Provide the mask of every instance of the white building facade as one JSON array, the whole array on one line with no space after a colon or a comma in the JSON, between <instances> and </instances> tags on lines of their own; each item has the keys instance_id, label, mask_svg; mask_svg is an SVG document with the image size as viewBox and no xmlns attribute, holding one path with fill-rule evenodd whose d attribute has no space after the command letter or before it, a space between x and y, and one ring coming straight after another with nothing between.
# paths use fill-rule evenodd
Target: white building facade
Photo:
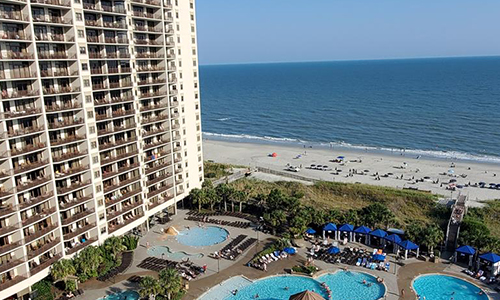
<instances>
[{"instance_id":1,"label":"white building facade","mask_svg":"<svg viewBox=\"0 0 500 300\"><path fill-rule=\"evenodd\" d=\"M51 264L62 258L72 257L86 246L101 244L107 237L122 235L135 229L147 231L149 218L162 211L175 212L175 204L186 196L192 188L201 187L203 172L200 101L195 10L195 0L0 0L0 101L0 286L0 299L19 298L31 292L29 287L49 274Z\"/></svg>"}]
</instances>

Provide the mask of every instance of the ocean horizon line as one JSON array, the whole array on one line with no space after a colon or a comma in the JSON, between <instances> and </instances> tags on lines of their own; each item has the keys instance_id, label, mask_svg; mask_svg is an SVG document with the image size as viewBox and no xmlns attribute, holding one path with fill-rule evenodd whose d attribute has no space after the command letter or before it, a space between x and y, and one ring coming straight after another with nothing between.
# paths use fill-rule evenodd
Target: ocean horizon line
<instances>
[{"instance_id":1,"label":"ocean horizon line","mask_svg":"<svg viewBox=\"0 0 500 300\"><path fill-rule=\"evenodd\" d=\"M496 55L490 55L450 56L423 56L419 57L383 58L372 58L350 59L343 59L321 60L290 61L272 61L246 62L224 63L211 63L207 64L201 63L199 67L222 66L228 66L251 65L280 64L289 64L312 63L342 62L354 62L387 61L395 61L422 60L445 59L458 59L465 58L463 59L484 58L500 58L500 54Z\"/></svg>"}]
</instances>

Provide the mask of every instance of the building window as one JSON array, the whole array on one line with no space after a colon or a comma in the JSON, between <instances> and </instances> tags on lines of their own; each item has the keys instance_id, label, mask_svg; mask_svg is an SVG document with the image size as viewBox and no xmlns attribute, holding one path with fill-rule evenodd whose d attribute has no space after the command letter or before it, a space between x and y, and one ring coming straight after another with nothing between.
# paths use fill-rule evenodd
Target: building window
<instances>
[{"instance_id":1,"label":"building window","mask_svg":"<svg viewBox=\"0 0 500 300\"><path fill-rule=\"evenodd\" d=\"M84 47L80 47L80 54L86 54L86 48Z\"/></svg>"},{"instance_id":2,"label":"building window","mask_svg":"<svg viewBox=\"0 0 500 300\"><path fill-rule=\"evenodd\" d=\"M93 116L93 111L88 111L87 114L88 119L89 118L93 118L94 114Z\"/></svg>"},{"instance_id":3,"label":"building window","mask_svg":"<svg viewBox=\"0 0 500 300\"><path fill-rule=\"evenodd\" d=\"M97 147L97 142L96 141L92 141L91 143L91 147L92 149L96 149Z\"/></svg>"},{"instance_id":4,"label":"building window","mask_svg":"<svg viewBox=\"0 0 500 300\"><path fill-rule=\"evenodd\" d=\"M198 83L196 82L194 82L194 88L198 88Z\"/></svg>"},{"instance_id":5,"label":"building window","mask_svg":"<svg viewBox=\"0 0 500 300\"><path fill-rule=\"evenodd\" d=\"M82 63L82 69L83 71L87 71L88 69L88 64L86 63Z\"/></svg>"},{"instance_id":6,"label":"building window","mask_svg":"<svg viewBox=\"0 0 500 300\"><path fill-rule=\"evenodd\" d=\"M91 103L92 101L92 99L90 95L86 95L86 97L85 95L86 103Z\"/></svg>"},{"instance_id":7,"label":"building window","mask_svg":"<svg viewBox=\"0 0 500 300\"><path fill-rule=\"evenodd\" d=\"M193 74L194 77L197 78L197 71L194 71Z\"/></svg>"},{"instance_id":8,"label":"building window","mask_svg":"<svg viewBox=\"0 0 500 300\"><path fill-rule=\"evenodd\" d=\"M94 156L93 159L93 163L96 164L100 161L99 160L98 156Z\"/></svg>"},{"instance_id":9,"label":"building window","mask_svg":"<svg viewBox=\"0 0 500 300\"><path fill-rule=\"evenodd\" d=\"M193 60L193 66L197 66L197 61L195 60Z\"/></svg>"},{"instance_id":10,"label":"building window","mask_svg":"<svg viewBox=\"0 0 500 300\"><path fill-rule=\"evenodd\" d=\"M100 176L100 171L95 171L94 173L94 177L97 178L101 177Z\"/></svg>"},{"instance_id":11,"label":"building window","mask_svg":"<svg viewBox=\"0 0 500 300\"><path fill-rule=\"evenodd\" d=\"M102 191L102 186L99 184L100 185L96 185L96 192L98 193ZM102 203L102 199L98 201L100 201L100 203ZM102 204L99 205L102 206Z\"/></svg>"},{"instance_id":12,"label":"building window","mask_svg":"<svg viewBox=\"0 0 500 300\"><path fill-rule=\"evenodd\" d=\"M78 37L80 38L84 38L84 31L82 30L78 30Z\"/></svg>"},{"instance_id":13,"label":"building window","mask_svg":"<svg viewBox=\"0 0 500 300\"><path fill-rule=\"evenodd\" d=\"M99 215L99 220L103 220L105 216L105 215L106 214L102 213L100 214ZM103 227L104 229L106 228L104 227ZM102 231L101 232L102 234Z\"/></svg>"},{"instance_id":14,"label":"building window","mask_svg":"<svg viewBox=\"0 0 500 300\"><path fill-rule=\"evenodd\" d=\"M100 234L105 234L106 232L106 226L103 226L100 231L102 233Z\"/></svg>"},{"instance_id":15,"label":"building window","mask_svg":"<svg viewBox=\"0 0 500 300\"><path fill-rule=\"evenodd\" d=\"M77 21L82 21L82 14L80 13L76 13L76 17Z\"/></svg>"},{"instance_id":16,"label":"building window","mask_svg":"<svg viewBox=\"0 0 500 300\"><path fill-rule=\"evenodd\" d=\"M195 93L195 99L198 99L199 97L198 93Z\"/></svg>"},{"instance_id":17,"label":"building window","mask_svg":"<svg viewBox=\"0 0 500 300\"><path fill-rule=\"evenodd\" d=\"M85 87L89 87L90 86L90 82L89 79L84 79L84 85Z\"/></svg>"}]
</instances>

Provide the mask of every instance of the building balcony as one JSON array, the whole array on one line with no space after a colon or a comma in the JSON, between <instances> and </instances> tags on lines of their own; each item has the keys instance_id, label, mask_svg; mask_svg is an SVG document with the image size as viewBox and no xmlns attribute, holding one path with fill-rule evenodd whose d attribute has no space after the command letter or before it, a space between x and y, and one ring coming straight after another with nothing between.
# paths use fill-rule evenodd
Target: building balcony
<instances>
[{"instance_id":1,"label":"building balcony","mask_svg":"<svg viewBox=\"0 0 500 300\"><path fill-rule=\"evenodd\" d=\"M106 207L109 207L117 203L121 202L134 196L138 195L142 192L142 188L139 187L129 192L125 193L120 197L112 197L111 199L107 198L105 203Z\"/></svg>"},{"instance_id":2,"label":"building balcony","mask_svg":"<svg viewBox=\"0 0 500 300\"><path fill-rule=\"evenodd\" d=\"M6 282L0 283L0 291L6 290L7 289L12 286L17 284L27 279L27 277L25 276L17 276L12 279L4 281Z\"/></svg>"},{"instance_id":3,"label":"building balcony","mask_svg":"<svg viewBox=\"0 0 500 300\"><path fill-rule=\"evenodd\" d=\"M57 155L52 154L52 159L54 163L58 163L67 160L74 159L79 157L84 156L88 154L88 152L87 150L83 150L81 151L71 151L63 154Z\"/></svg>"},{"instance_id":4,"label":"building balcony","mask_svg":"<svg viewBox=\"0 0 500 300\"><path fill-rule=\"evenodd\" d=\"M72 201L66 202L59 202L60 211L61 210L65 210L70 209L74 207L85 203L93 199L93 195L92 194L84 197L81 197Z\"/></svg>"},{"instance_id":5,"label":"building balcony","mask_svg":"<svg viewBox=\"0 0 500 300\"><path fill-rule=\"evenodd\" d=\"M84 165L86 166L75 166L73 167L60 172L56 172L55 175L55 179L58 180L62 179L69 176L75 175L75 174L83 172L89 169L89 165Z\"/></svg>"},{"instance_id":6,"label":"building balcony","mask_svg":"<svg viewBox=\"0 0 500 300\"><path fill-rule=\"evenodd\" d=\"M156 177L156 178L147 181L147 187L148 187L155 184L167 179L171 177L172 177L172 173L165 173L165 174Z\"/></svg>"},{"instance_id":7,"label":"building balcony","mask_svg":"<svg viewBox=\"0 0 500 300\"><path fill-rule=\"evenodd\" d=\"M139 180L140 180L140 176L136 176L129 179L120 181L118 184L111 184L103 187L105 188L103 189L105 194L110 192L124 187Z\"/></svg>"},{"instance_id":8,"label":"building balcony","mask_svg":"<svg viewBox=\"0 0 500 300\"><path fill-rule=\"evenodd\" d=\"M154 27L145 26L135 25L134 27L134 31L148 32L157 33L161 33L162 31L162 29L157 29Z\"/></svg>"},{"instance_id":9,"label":"building balcony","mask_svg":"<svg viewBox=\"0 0 500 300\"><path fill-rule=\"evenodd\" d=\"M48 123L48 126L49 130L59 129L76 126L83 125L84 125L84 119L82 118L75 118L73 119L67 120L62 122L58 122Z\"/></svg>"},{"instance_id":10,"label":"building balcony","mask_svg":"<svg viewBox=\"0 0 500 300\"><path fill-rule=\"evenodd\" d=\"M73 42L75 41L75 37L67 38L67 40L64 34L37 34L36 32L35 36L35 40L38 41L58 42Z\"/></svg>"},{"instance_id":11,"label":"building balcony","mask_svg":"<svg viewBox=\"0 0 500 300\"><path fill-rule=\"evenodd\" d=\"M164 58L164 56L163 54L149 53L137 53L136 55L136 59L160 59Z\"/></svg>"},{"instance_id":12,"label":"building balcony","mask_svg":"<svg viewBox=\"0 0 500 300\"><path fill-rule=\"evenodd\" d=\"M137 124L133 123L131 124L129 124L121 126L114 126L114 128L110 129L106 128L104 129L98 130L98 136L102 136L110 134L117 133L122 131L135 129L137 126Z\"/></svg>"},{"instance_id":13,"label":"building balcony","mask_svg":"<svg viewBox=\"0 0 500 300\"><path fill-rule=\"evenodd\" d=\"M102 180L110 178L119 174L122 174L129 171L139 167L140 165L139 163L135 163L128 166L119 168L119 170L118 171L108 172L103 171L102 174Z\"/></svg>"},{"instance_id":14,"label":"building balcony","mask_svg":"<svg viewBox=\"0 0 500 300\"><path fill-rule=\"evenodd\" d=\"M42 126L32 126L30 127L26 127L22 129L13 130L9 130L7 134L9 138L17 137L25 135L29 135L37 133L40 133L44 131L44 127Z\"/></svg>"},{"instance_id":15,"label":"building balcony","mask_svg":"<svg viewBox=\"0 0 500 300\"><path fill-rule=\"evenodd\" d=\"M87 240L84 242L77 245L72 248L66 249L65 251L66 255L70 255L73 254L91 244L97 241L97 238L92 238L88 240Z\"/></svg>"},{"instance_id":16,"label":"building balcony","mask_svg":"<svg viewBox=\"0 0 500 300\"><path fill-rule=\"evenodd\" d=\"M25 227L31 225L40 221L48 217L57 211L55 207L51 207L53 208L43 209L41 213L38 213L30 217L23 220L22 221L22 226Z\"/></svg>"},{"instance_id":17,"label":"building balcony","mask_svg":"<svg viewBox=\"0 0 500 300\"><path fill-rule=\"evenodd\" d=\"M136 39L134 40L135 44L140 45L152 45L154 46L159 45L163 45L163 43L155 40L145 39Z\"/></svg>"},{"instance_id":18,"label":"building balcony","mask_svg":"<svg viewBox=\"0 0 500 300\"><path fill-rule=\"evenodd\" d=\"M144 138L152 136L159 134L163 134L169 131L169 128L163 128L159 129L156 129L147 131L143 131L142 133L142 137Z\"/></svg>"},{"instance_id":19,"label":"building balcony","mask_svg":"<svg viewBox=\"0 0 500 300\"><path fill-rule=\"evenodd\" d=\"M55 104L48 106L47 104L45 107L46 112L50 113L51 112L56 112L68 110L80 109L82 108L82 104L77 102L68 102L70 103L65 103L61 105Z\"/></svg>"},{"instance_id":20,"label":"building balcony","mask_svg":"<svg viewBox=\"0 0 500 300\"><path fill-rule=\"evenodd\" d=\"M166 162L158 163L153 167L146 168L146 175L149 175L160 170L172 165L172 162L170 161L164 161ZM149 182L148 180L148 184L149 186Z\"/></svg>"},{"instance_id":21,"label":"building balcony","mask_svg":"<svg viewBox=\"0 0 500 300\"><path fill-rule=\"evenodd\" d=\"M163 72L165 71L165 67L163 67L156 65L149 66L139 65L136 70L138 71L136 72Z\"/></svg>"},{"instance_id":22,"label":"building balcony","mask_svg":"<svg viewBox=\"0 0 500 300\"><path fill-rule=\"evenodd\" d=\"M58 225L51 225L47 227L34 233L27 235L24 239L25 243L30 243L35 240L45 235L58 228Z\"/></svg>"},{"instance_id":23,"label":"building balcony","mask_svg":"<svg viewBox=\"0 0 500 300\"><path fill-rule=\"evenodd\" d=\"M6 244L2 246L0 246L0 255L2 255L6 253L12 252L13 250L18 248L22 246L22 245L21 241L16 241L18 242L14 242Z\"/></svg>"},{"instance_id":24,"label":"building balcony","mask_svg":"<svg viewBox=\"0 0 500 300\"><path fill-rule=\"evenodd\" d=\"M93 209L87 209L83 211L73 215L70 217L62 220L61 222L63 226L67 225L74 222L84 218L94 213L96 211Z\"/></svg>"},{"instance_id":25,"label":"building balcony","mask_svg":"<svg viewBox=\"0 0 500 300\"><path fill-rule=\"evenodd\" d=\"M25 68L21 68L11 69L10 68L9 73L8 77L5 73L5 71L1 72L0 73L0 80L5 80L24 79L37 78L37 73L30 70L31 69L27 67Z\"/></svg>"},{"instance_id":26,"label":"building balcony","mask_svg":"<svg viewBox=\"0 0 500 300\"><path fill-rule=\"evenodd\" d=\"M31 3L44 4L42 5L53 6L60 6L69 7L71 6L70 1L54 0L31 0Z\"/></svg>"},{"instance_id":27,"label":"building balcony","mask_svg":"<svg viewBox=\"0 0 500 300\"><path fill-rule=\"evenodd\" d=\"M147 117L148 118L144 117L142 118L141 123L143 125L151 123L153 123L167 120L168 119L168 115L164 114L166 115L162 115Z\"/></svg>"},{"instance_id":28,"label":"building balcony","mask_svg":"<svg viewBox=\"0 0 500 300\"><path fill-rule=\"evenodd\" d=\"M100 20L97 20L85 19L85 25L88 26L98 27L102 27L102 24Z\"/></svg>"},{"instance_id":29,"label":"building balcony","mask_svg":"<svg viewBox=\"0 0 500 300\"><path fill-rule=\"evenodd\" d=\"M42 246L34 250L28 250L28 259L31 259L40 255L51 249L57 245L61 241L59 237L57 238L56 238L51 241L45 242L46 243Z\"/></svg>"},{"instance_id":30,"label":"building balcony","mask_svg":"<svg viewBox=\"0 0 500 300\"><path fill-rule=\"evenodd\" d=\"M176 167L175 170L176 175L177 173L181 173L183 170L183 168Z\"/></svg>"},{"instance_id":31,"label":"building balcony","mask_svg":"<svg viewBox=\"0 0 500 300\"><path fill-rule=\"evenodd\" d=\"M54 16L50 16L44 15L42 16L36 16L33 18L33 22L43 23L47 23L65 25L72 25L73 23L72 19Z\"/></svg>"},{"instance_id":32,"label":"building balcony","mask_svg":"<svg viewBox=\"0 0 500 300\"><path fill-rule=\"evenodd\" d=\"M8 235L20 229L20 228L19 224L13 224L15 225L6 226L1 228L0 231L0 236L3 236Z\"/></svg>"},{"instance_id":33,"label":"building balcony","mask_svg":"<svg viewBox=\"0 0 500 300\"><path fill-rule=\"evenodd\" d=\"M2 100L9 99L17 99L22 98L35 97L39 96L39 92L38 90L34 91L29 89L27 90L16 90L10 93L4 93L0 94L0 99L4 99Z\"/></svg>"},{"instance_id":34,"label":"building balcony","mask_svg":"<svg viewBox=\"0 0 500 300\"><path fill-rule=\"evenodd\" d=\"M52 146L56 146L66 144L82 141L83 141L87 138L86 137L85 135L71 135L63 138L59 138L56 140L51 140L50 142Z\"/></svg>"},{"instance_id":35,"label":"building balcony","mask_svg":"<svg viewBox=\"0 0 500 300\"><path fill-rule=\"evenodd\" d=\"M0 11L0 19L10 20L17 21L21 21L28 22L29 20L29 16L24 16L22 12L20 11Z\"/></svg>"},{"instance_id":36,"label":"building balcony","mask_svg":"<svg viewBox=\"0 0 500 300\"><path fill-rule=\"evenodd\" d=\"M162 146L168 144L170 141L170 139L163 139L160 141L151 143L144 145L144 150L147 150L152 149L156 147Z\"/></svg>"},{"instance_id":37,"label":"building balcony","mask_svg":"<svg viewBox=\"0 0 500 300\"><path fill-rule=\"evenodd\" d=\"M127 29L127 27L126 23L122 22L103 22L103 27L107 28L108 29Z\"/></svg>"},{"instance_id":38,"label":"building balcony","mask_svg":"<svg viewBox=\"0 0 500 300\"><path fill-rule=\"evenodd\" d=\"M34 54L30 53L20 52L10 51L6 54L5 58L3 55L0 55L1 60L2 59L21 60L34 60Z\"/></svg>"},{"instance_id":39,"label":"building balcony","mask_svg":"<svg viewBox=\"0 0 500 300\"><path fill-rule=\"evenodd\" d=\"M42 113L42 110L39 108L27 108L25 109L13 111L7 111L0 114L2 114L4 119L18 118L20 117L31 116Z\"/></svg>"},{"instance_id":40,"label":"building balcony","mask_svg":"<svg viewBox=\"0 0 500 300\"><path fill-rule=\"evenodd\" d=\"M110 12L122 14L126 14L126 11L124 7L118 6L112 6L102 5L101 3L101 10L105 12Z\"/></svg>"},{"instance_id":41,"label":"building balcony","mask_svg":"<svg viewBox=\"0 0 500 300\"><path fill-rule=\"evenodd\" d=\"M43 194L37 197L30 198L30 199L25 201L25 202L19 204L19 209L22 210L29 207L37 205L41 203L54 196L54 194L51 190L50 192L43 193Z\"/></svg>"},{"instance_id":42,"label":"building balcony","mask_svg":"<svg viewBox=\"0 0 500 300\"><path fill-rule=\"evenodd\" d=\"M12 157L25 154L31 152L40 151L47 147L46 143L40 142L39 143L33 144L27 144L23 146L18 148L14 148L15 146L10 151L7 151L4 155Z\"/></svg>"},{"instance_id":43,"label":"building balcony","mask_svg":"<svg viewBox=\"0 0 500 300\"><path fill-rule=\"evenodd\" d=\"M92 223L87 225L86 225L77 229L75 229L72 231L63 235L64 240L69 240L90 230L96 227L96 223Z\"/></svg>"},{"instance_id":44,"label":"building balcony","mask_svg":"<svg viewBox=\"0 0 500 300\"><path fill-rule=\"evenodd\" d=\"M99 146L100 151L113 148L128 144L134 143L137 142L137 137L128 139L124 140L121 140L116 142L102 143Z\"/></svg>"},{"instance_id":45,"label":"building balcony","mask_svg":"<svg viewBox=\"0 0 500 300\"><path fill-rule=\"evenodd\" d=\"M1 39L6 40L25 41L31 41L31 35L28 35L23 32L3 32L2 36L1 34L0 37Z\"/></svg>"},{"instance_id":46,"label":"building balcony","mask_svg":"<svg viewBox=\"0 0 500 300\"><path fill-rule=\"evenodd\" d=\"M79 74L77 70L72 72L70 72L66 69L60 69L55 71L51 70L45 70L41 71L41 77L67 77L72 76L70 77L78 76L78 74Z\"/></svg>"},{"instance_id":47,"label":"building balcony","mask_svg":"<svg viewBox=\"0 0 500 300\"><path fill-rule=\"evenodd\" d=\"M166 82L166 80L164 79L152 79L148 80L143 80L138 82L138 84L139 86L146 85L165 84Z\"/></svg>"},{"instance_id":48,"label":"building balcony","mask_svg":"<svg viewBox=\"0 0 500 300\"><path fill-rule=\"evenodd\" d=\"M2 205L0 208L0 218L14 213L16 212L16 208L9 204L10 205Z\"/></svg>"},{"instance_id":49,"label":"building balcony","mask_svg":"<svg viewBox=\"0 0 500 300\"><path fill-rule=\"evenodd\" d=\"M61 51L62 52L58 52L50 53L50 51L44 51L42 52L38 52L38 58L42 60L46 59L49 60L56 59L60 59L64 60L67 59L76 60L76 54L66 54L68 53Z\"/></svg>"},{"instance_id":50,"label":"building balcony","mask_svg":"<svg viewBox=\"0 0 500 300\"><path fill-rule=\"evenodd\" d=\"M24 191L28 190L32 188L46 183L50 181L51 180L51 176L50 175L48 176L39 178L34 180L30 180L26 182L24 182L20 185L16 187L18 193Z\"/></svg>"},{"instance_id":51,"label":"building balcony","mask_svg":"<svg viewBox=\"0 0 500 300\"><path fill-rule=\"evenodd\" d=\"M160 6L161 4L161 2L156 0L132 0L133 3L146 4L146 5L155 6Z\"/></svg>"},{"instance_id":52,"label":"building balcony","mask_svg":"<svg viewBox=\"0 0 500 300\"><path fill-rule=\"evenodd\" d=\"M101 84L92 84L92 89L95 90L100 90L107 89L109 88L107 84L103 83L99 83Z\"/></svg>"},{"instance_id":53,"label":"building balcony","mask_svg":"<svg viewBox=\"0 0 500 300\"><path fill-rule=\"evenodd\" d=\"M12 269L26 262L24 258L20 258L18 259L12 259L6 262L4 262L0 263L0 273L3 272L8 271L6 270Z\"/></svg>"},{"instance_id":54,"label":"building balcony","mask_svg":"<svg viewBox=\"0 0 500 300\"><path fill-rule=\"evenodd\" d=\"M163 197L162 198L157 200L158 201L150 202L148 205L149 209L152 209L160 205L165 203L174 198L173 195L167 195Z\"/></svg>"},{"instance_id":55,"label":"building balcony","mask_svg":"<svg viewBox=\"0 0 500 300\"><path fill-rule=\"evenodd\" d=\"M71 93L76 93L81 91L80 87L77 87L73 88L70 86L62 86L57 88L52 87L48 88L43 88L43 91L45 95L66 94Z\"/></svg>"},{"instance_id":56,"label":"building balcony","mask_svg":"<svg viewBox=\"0 0 500 300\"><path fill-rule=\"evenodd\" d=\"M91 184L91 180L85 180L87 181L77 182L71 183L71 185L66 187L59 187L57 188L57 192L59 195L66 194L70 192L77 191L75 190L81 189Z\"/></svg>"},{"instance_id":57,"label":"building balcony","mask_svg":"<svg viewBox=\"0 0 500 300\"><path fill-rule=\"evenodd\" d=\"M151 198L164 192L169 190L170 189L174 187L172 186L174 185L170 184L168 185L167 185L160 187L156 190L152 191L148 193L147 194L146 198Z\"/></svg>"},{"instance_id":58,"label":"building balcony","mask_svg":"<svg viewBox=\"0 0 500 300\"><path fill-rule=\"evenodd\" d=\"M106 216L108 222L113 219L128 212L133 209L138 207L142 205L144 203L141 201L136 201L138 202L128 205L122 205L122 209L118 211L114 211L109 213L107 211Z\"/></svg>"},{"instance_id":59,"label":"building balcony","mask_svg":"<svg viewBox=\"0 0 500 300\"><path fill-rule=\"evenodd\" d=\"M46 166L49 162L48 158L44 160L36 161L35 162L25 163L21 165L14 167L13 170L14 174L18 174L23 173Z\"/></svg>"},{"instance_id":60,"label":"building balcony","mask_svg":"<svg viewBox=\"0 0 500 300\"><path fill-rule=\"evenodd\" d=\"M133 222L139 219L144 216L144 213L142 212L125 220L120 224L116 225L112 225L110 224L108 228L108 232L111 233Z\"/></svg>"},{"instance_id":61,"label":"building balcony","mask_svg":"<svg viewBox=\"0 0 500 300\"><path fill-rule=\"evenodd\" d=\"M43 270L47 269L48 268L57 261L62 258L62 254L58 254L53 257L42 262L37 266L30 269L30 275L32 276L38 273Z\"/></svg>"}]
</instances>

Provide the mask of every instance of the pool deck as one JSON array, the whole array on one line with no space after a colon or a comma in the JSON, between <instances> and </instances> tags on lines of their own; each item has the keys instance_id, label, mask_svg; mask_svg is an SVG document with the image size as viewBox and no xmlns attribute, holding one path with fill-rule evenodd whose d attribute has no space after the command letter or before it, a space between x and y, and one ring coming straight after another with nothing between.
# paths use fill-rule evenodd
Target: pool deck
<instances>
[{"instance_id":1,"label":"pool deck","mask_svg":"<svg viewBox=\"0 0 500 300\"><path fill-rule=\"evenodd\" d=\"M100 282L94 279L79 285L86 291L83 296L78 297L78 300L94 300L110 294L126 290L137 290L139 285L128 282L127 279L133 275L150 275L157 278L157 273L136 267L142 260L148 257L147 250L147 245L152 246L159 245L168 246L172 252L182 251L191 254L201 253L205 256L201 258L189 258L194 263L201 266L207 265L207 273L189 282L189 290L182 300L195 300L211 288L234 276L242 275L251 280L258 279L274 275L285 274L285 269L289 269L293 266L306 263L306 248L299 248L297 254L287 259L274 262L268 265L267 272L245 266L256 254L274 241L276 237L258 232L250 228L244 229L225 226L219 226L229 231L230 235L226 241L216 245L204 247L191 247L178 243L174 237L168 237L161 231L173 226L180 231L188 226L192 227L197 226L196 222L184 220L187 211L179 210L177 215L167 225L155 225L145 236L140 239L138 248L134 253L134 259L130 268L124 273L107 282ZM364 272L383 279L386 286L386 300L415 300L416 296L411 287L412 280L418 275L432 273L440 273L457 276L477 285L487 292L491 300L500 300L500 295L493 291L491 287L460 272L464 268L454 264L422 262L415 259L406 260L403 266L397 265L393 254L387 255L391 265L390 272L371 270L365 268L340 264L333 265L315 259L314 264L324 272L334 272L344 267L354 271ZM240 234L244 234L250 237L258 238L259 242L247 250L235 261L210 259L208 254L219 250ZM217 219L232 221L243 221L236 218L218 215ZM358 244L349 244L349 246L369 249L373 249L364 245ZM405 296L401 297L400 293L401 289L405 289ZM165 259L177 260L166 256ZM306 242L307 246L311 245Z\"/></svg>"}]
</instances>

